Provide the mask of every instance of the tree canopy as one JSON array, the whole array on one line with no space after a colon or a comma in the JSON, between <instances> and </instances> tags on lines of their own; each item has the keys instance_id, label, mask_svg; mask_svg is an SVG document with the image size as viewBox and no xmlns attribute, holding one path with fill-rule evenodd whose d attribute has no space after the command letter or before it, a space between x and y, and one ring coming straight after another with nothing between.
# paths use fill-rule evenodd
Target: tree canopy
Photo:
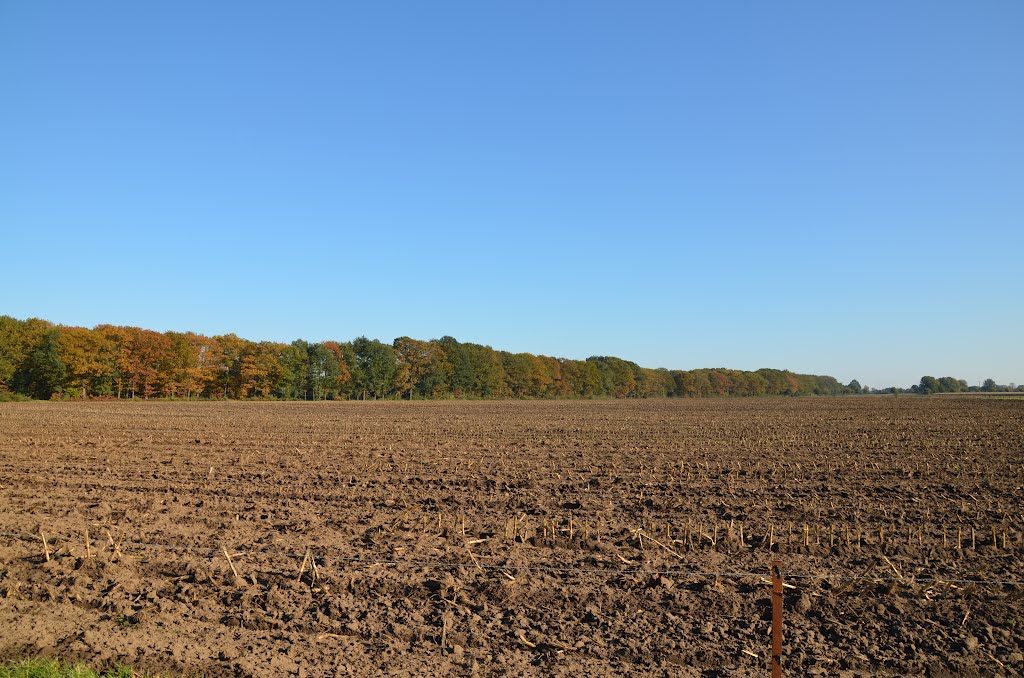
<instances>
[{"instance_id":1,"label":"tree canopy","mask_svg":"<svg viewBox=\"0 0 1024 678\"><path fill-rule=\"evenodd\" d=\"M721 368L684 371L646 368L614 356L595 356L581 360L499 351L483 345L461 342L449 336L427 341L400 336L390 344L361 336L349 342L296 340L289 344L246 340L231 334L209 337L189 332L156 332L140 328L102 325L92 328L58 326L41 319L20 320L0 315L0 388L37 398L66 397L148 398L153 397L229 399L266 398L313 400L363 399L500 398L651 398L782 395L838 395L861 390L856 381L845 387L832 377L794 373L785 370L763 369L752 372Z\"/></svg>"}]
</instances>

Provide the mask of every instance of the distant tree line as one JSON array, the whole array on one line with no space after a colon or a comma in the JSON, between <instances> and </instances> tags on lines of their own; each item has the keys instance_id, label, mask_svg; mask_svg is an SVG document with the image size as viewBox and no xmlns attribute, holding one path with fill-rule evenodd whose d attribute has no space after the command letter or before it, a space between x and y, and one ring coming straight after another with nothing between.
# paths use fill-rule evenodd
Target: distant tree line
<instances>
[{"instance_id":1,"label":"distant tree line","mask_svg":"<svg viewBox=\"0 0 1024 678\"><path fill-rule=\"evenodd\" d=\"M984 393L1007 392L1024 392L1024 385L1019 386L1015 384L999 385L992 379L986 379L981 385L969 386L965 380L948 377L937 378L930 376L924 376L919 383L907 389L911 392L925 395L930 394L953 393L971 393L980 392Z\"/></svg>"},{"instance_id":2,"label":"distant tree line","mask_svg":"<svg viewBox=\"0 0 1024 678\"><path fill-rule=\"evenodd\" d=\"M1001 393L1024 392L1024 386L1011 383L1007 385L999 385L992 379L987 379L980 385L968 385L966 380L949 377L936 378L931 376L923 376L919 383L906 388L892 386L882 389L862 387L857 380L853 380L846 388L846 392L852 394L858 393L875 395L909 393L923 395L953 393Z\"/></svg>"},{"instance_id":3,"label":"distant tree line","mask_svg":"<svg viewBox=\"0 0 1024 678\"><path fill-rule=\"evenodd\" d=\"M650 398L783 395L839 395L858 392L828 376L797 374L784 370L739 371L721 368L689 370L649 369L616 357L598 356L579 361L522 353L511 353L446 337L426 342L402 336L390 344L361 337L348 342L252 342L231 334L209 337L189 332L157 332L138 328L105 325L89 328L59 326L40 319L21 320L0 315L0 391L41 399L100 397L123 398L244 399L267 398L309 400L346 399L523 398Z\"/></svg>"}]
</instances>

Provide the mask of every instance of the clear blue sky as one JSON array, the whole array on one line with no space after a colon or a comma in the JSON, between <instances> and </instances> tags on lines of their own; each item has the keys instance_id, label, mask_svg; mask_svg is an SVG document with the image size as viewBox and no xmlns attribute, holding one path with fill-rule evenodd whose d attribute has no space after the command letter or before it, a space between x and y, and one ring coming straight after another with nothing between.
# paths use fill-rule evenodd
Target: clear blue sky
<instances>
[{"instance_id":1,"label":"clear blue sky","mask_svg":"<svg viewBox=\"0 0 1024 678\"><path fill-rule=\"evenodd\" d=\"M612 354L651 367L790 368L878 386L915 383L923 374L1024 383L1024 4L1018 0L870 2L584 2L214 2L4 3L0 10L0 313L73 325L120 324L277 340L453 336L503 349L575 358Z\"/></svg>"}]
</instances>

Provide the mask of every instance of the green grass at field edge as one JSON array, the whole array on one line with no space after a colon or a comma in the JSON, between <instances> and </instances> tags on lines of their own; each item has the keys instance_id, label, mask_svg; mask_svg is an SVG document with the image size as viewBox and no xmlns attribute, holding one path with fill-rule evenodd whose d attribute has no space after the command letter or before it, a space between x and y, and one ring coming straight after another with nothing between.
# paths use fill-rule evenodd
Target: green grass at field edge
<instances>
[{"instance_id":1,"label":"green grass at field edge","mask_svg":"<svg viewBox=\"0 0 1024 678\"><path fill-rule=\"evenodd\" d=\"M81 663L68 663L53 659L24 659L0 665L0 678L158 678L153 674L138 673L129 667L120 666L116 668L98 672Z\"/></svg>"}]
</instances>

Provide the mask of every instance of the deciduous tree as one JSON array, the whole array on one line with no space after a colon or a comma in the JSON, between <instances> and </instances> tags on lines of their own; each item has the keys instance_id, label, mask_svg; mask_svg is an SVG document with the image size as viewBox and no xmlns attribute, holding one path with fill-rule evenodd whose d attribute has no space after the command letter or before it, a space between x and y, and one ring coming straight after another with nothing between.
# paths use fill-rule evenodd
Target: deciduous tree
<instances>
[{"instance_id":1,"label":"deciduous tree","mask_svg":"<svg viewBox=\"0 0 1024 678\"><path fill-rule=\"evenodd\" d=\"M14 377L18 390L37 398L48 399L61 391L67 375L67 370L60 356L60 330L55 328L47 332L37 346L31 351Z\"/></svg>"}]
</instances>

